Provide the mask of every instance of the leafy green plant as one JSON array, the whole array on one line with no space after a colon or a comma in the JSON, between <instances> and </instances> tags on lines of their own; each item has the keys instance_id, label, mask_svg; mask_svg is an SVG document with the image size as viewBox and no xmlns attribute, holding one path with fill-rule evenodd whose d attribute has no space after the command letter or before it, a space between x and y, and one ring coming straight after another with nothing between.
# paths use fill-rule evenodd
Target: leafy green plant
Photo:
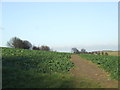
<instances>
[{"instance_id":1,"label":"leafy green plant","mask_svg":"<svg viewBox=\"0 0 120 90\"><path fill-rule=\"evenodd\" d=\"M54 80L53 77L54 75L55 74L59 76L59 74L63 74L64 77L64 74L68 73L68 71L75 65L70 61L71 55L72 54L66 53L62 53L46 51L30 50L21 49L9 48L2 48L2 72L3 78L2 76L3 82L3 88L8 88L13 87L11 88L28 87L26 88L31 87L50 87L51 85L51 81L46 79L48 78ZM60 84L65 81L66 81L67 76L65 76L65 78L56 86L54 87L60 87L59 84ZM57 82L62 77L57 77L55 80ZM48 80L46 81L44 83L44 80ZM67 85L66 87L68 87Z\"/></svg>"}]
</instances>

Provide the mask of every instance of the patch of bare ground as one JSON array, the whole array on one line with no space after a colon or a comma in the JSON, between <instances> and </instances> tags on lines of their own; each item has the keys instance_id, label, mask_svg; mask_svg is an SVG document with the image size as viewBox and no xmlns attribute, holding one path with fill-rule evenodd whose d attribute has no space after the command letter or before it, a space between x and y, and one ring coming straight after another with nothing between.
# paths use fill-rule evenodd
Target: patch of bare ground
<instances>
[{"instance_id":1,"label":"patch of bare ground","mask_svg":"<svg viewBox=\"0 0 120 90\"><path fill-rule=\"evenodd\" d=\"M72 75L75 77L80 78L78 77L82 78L81 77L83 78L90 79L97 83L101 83L99 84L102 85L102 88L118 88L118 81L116 80L112 80L110 79L110 75L106 72L100 68L95 64L90 61L87 60L80 57L81 56L76 55L72 55L71 61L75 64L75 67L72 69L71 70Z\"/></svg>"}]
</instances>

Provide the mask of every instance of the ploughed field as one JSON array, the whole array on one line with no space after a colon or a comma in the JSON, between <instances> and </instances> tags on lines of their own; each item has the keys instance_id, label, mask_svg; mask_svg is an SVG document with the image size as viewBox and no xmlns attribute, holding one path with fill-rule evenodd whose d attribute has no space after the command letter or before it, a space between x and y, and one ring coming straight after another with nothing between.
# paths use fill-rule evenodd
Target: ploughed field
<instances>
[{"instance_id":1,"label":"ploughed field","mask_svg":"<svg viewBox=\"0 0 120 90\"><path fill-rule=\"evenodd\" d=\"M69 80L70 76L64 75L75 65L70 61L71 55L72 54L66 53L62 53L46 51L30 50L19 49L7 48L2 48L2 72L3 78L2 76L3 83L2 81L3 87L3 88L22 87L24 88L29 87L39 88L40 87L49 87L47 88L54 87L69 87L69 86L65 84L63 85L60 83L68 82L70 85ZM58 84L57 81L60 81Z\"/></svg>"},{"instance_id":2,"label":"ploughed field","mask_svg":"<svg viewBox=\"0 0 120 90\"><path fill-rule=\"evenodd\" d=\"M116 56L120 56L120 51L103 51L100 53L104 52L105 54L107 52L109 54L107 55Z\"/></svg>"},{"instance_id":3,"label":"ploughed field","mask_svg":"<svg viewBox=\"0 0 120 90\"><path fill-rule=\"evenodd\" d=\"M116 80L120 80L120 72L119 74L120 70L120 69L117 68L120 68L120 56L112 56L100 55L86 54L80 54L80 56L88 60L89 60L98 65L98 67L102 68L103 69L110 74L111 78Z\"/></svg>"}]
</instances>

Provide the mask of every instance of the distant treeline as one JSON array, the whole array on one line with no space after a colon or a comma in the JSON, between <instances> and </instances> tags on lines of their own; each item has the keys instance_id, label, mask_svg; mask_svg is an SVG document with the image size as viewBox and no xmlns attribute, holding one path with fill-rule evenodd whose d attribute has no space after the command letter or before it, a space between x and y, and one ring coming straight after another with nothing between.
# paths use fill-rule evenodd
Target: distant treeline
<instances>
[{"instance_id":1,"label":"distant treeline","mask_svg":"<svg viewBox=\"0 0 120 90\"><path fill-rule=\"evenodd\" d=\"M85 54L89 54L102 55L108 55L108 53L106 52L94 51L96 52L87 52L86 49L81 49L81 51L80 51L76 48L72 48L72 52L74 53Z\"/></svg>"}]
</instances>

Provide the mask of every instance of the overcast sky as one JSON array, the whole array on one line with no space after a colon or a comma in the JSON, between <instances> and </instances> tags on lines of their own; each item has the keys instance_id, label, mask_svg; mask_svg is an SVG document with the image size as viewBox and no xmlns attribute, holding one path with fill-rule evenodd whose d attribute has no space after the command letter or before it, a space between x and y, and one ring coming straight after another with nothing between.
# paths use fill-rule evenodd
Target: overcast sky
<instances>
[{"instance_id":1,"label":"overcast sky","mask_svg":"<svg viewBox=\"0 0 120 90\"><path fill-rule=\"evenodd\" d=\"M73 47L80 49L84 48L88 50L86 51L97 50L117 50L118 40L118 3L116 2L3 2L2 5L2 37L3 35L1 47L2 46L6 46L6 42L10 40L10 38L14 37L15 36L21 38L21 39L30 41L32 44L37 46L40 45L46 45L50 46L53 50L62 51L71 51L72 46Z\"/></svg>"}]
</instances>

